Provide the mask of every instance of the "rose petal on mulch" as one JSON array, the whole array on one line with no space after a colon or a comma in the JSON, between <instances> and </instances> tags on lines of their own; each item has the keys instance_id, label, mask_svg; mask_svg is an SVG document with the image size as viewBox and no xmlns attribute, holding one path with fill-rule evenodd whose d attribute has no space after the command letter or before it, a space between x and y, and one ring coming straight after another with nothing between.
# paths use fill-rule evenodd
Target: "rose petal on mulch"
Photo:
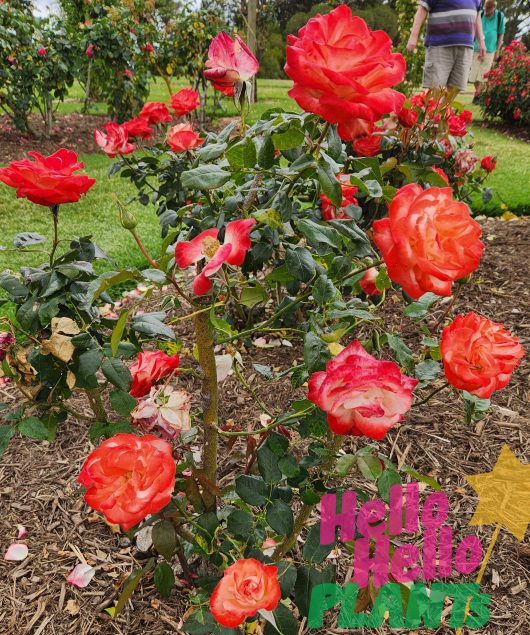
<instances>
[{"instance_id":1,"label":"rose petal on mulch","mask_svg":"<svg viewBox=\"0 0 530 635\"><path fill-rule=\"evenodd\" d=\"M81 564L76 565L69 575L66 577L67 582L79 588L84 588L88 586L93 577L95 573L95 569L87 564L79 563Z\"/></svg>"},{"instance_id":2,"label":"rose petal on mulch","mask_svg":"<svg viewBox=\"0 0 530 635\"><path fill-rule=\"evenodd\" d=\"M217 383L224 381L232 371L233 359L232 355L226 354L221 355L215 355L215 359L217 372Z\"/></svg>"},{"instance_id":3,"label":"rose petal on mulch","mask_svg":"<svg viewBox=\"0 0 530 635\"><path fill-rule=\"evenodd\" d=\"M8 548L5 553L4 558L5 560L14 561L21 561L27 558L29 551L28 546L22 543L12 543Z\"/></svg>"},{"instance_id":4,"label":"rose petal on mulch","mask_svg":"<svg viewBox=\"0 0 530 635\"><path fill-rule=\"evenodd\" d=\"M17 524L16 527L18 532L17 535L17 539L22 539L27 533L26 529L23 525L19 524Z\"/></svg>"}]
</instances>

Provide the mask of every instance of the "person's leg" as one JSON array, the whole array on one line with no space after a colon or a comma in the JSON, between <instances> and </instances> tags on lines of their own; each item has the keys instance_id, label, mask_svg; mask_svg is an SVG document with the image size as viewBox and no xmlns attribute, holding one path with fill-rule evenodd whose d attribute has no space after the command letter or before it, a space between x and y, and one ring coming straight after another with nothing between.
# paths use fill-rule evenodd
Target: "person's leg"
<instances>
[{"instance_id":1,"label":"person's leg","mask_svg":"<svg viewBox=\"0 0 530 635\"><path fill-rule=\"evenodd\" d=\"M448 79L453 65L453 56L452 47L427 47L426 54L423 77L423 87L428 88L443 87L447 86Z\"/></svg>"},{"instance_id":2,"label":"person's leg","mask_svg":"<svg viewBox=\"0 0 530 635\"><path fill-rule=\"evenodd\" d=\"M454 47L454 63L448 78L447 86L450 88L456 88L462 91L466 89L470 73L473 55L473 49L466 47Z\"/></svg>"}]
</instances>

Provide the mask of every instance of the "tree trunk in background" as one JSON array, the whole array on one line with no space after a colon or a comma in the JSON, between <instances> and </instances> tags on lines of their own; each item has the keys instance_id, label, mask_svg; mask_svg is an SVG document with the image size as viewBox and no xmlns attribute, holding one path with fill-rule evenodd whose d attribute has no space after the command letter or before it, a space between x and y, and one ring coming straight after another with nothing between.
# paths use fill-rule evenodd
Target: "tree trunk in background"
<instances>
[{"instance_id":1,"label":"tree trunk in background","mask_svg":"<svg viewBox=\"0 0 530 635\"><path fill-rule=\"evenodd\" d=\"M45 98L44 104L45 122L45 138L50 140L53 124L53 105L52 96L48 93Z\"/></svg>"},{"instance_id":2,"label":"tree trunk in background","mask_svg":"<svg viewBox=\"0 0 530 635\"><path fill-rule=\"evenodd\" d=\"M93 61L91 57L89 60L87 74L87 79L85 89L85 96L83 108L82 112L87 114L89 106L90 98L91 81L92 67Z\"/></svg>"},{"instance_id":3,"label":"tree trunk in background","mask_svg":"<svg viewBox=\"0 0 530 635\"><path fill-rule=\"evenodd\" d=\"M248 11L247 16L248 28L247 39L248 47L255 56L257 53L257 0L248 0ZM252 88L250 96L250 102L253 103L257 100L257 87L256 76L252 80Z\"/></svg>"}]
</instances>

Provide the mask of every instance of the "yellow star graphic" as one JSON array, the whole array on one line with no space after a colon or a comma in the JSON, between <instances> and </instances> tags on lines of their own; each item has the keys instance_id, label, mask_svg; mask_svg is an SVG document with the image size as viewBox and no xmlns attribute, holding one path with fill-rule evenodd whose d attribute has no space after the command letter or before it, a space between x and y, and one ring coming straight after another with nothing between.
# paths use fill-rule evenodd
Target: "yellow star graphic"
<instances>
[{"instance_id":1,"label":"yellow star graphic","mask_svg":"<svg viewBox=\"0 0 530 635\"><path fill-rule=\"evenodd\" d=\"M519 541L523 540L530 521L530 464L522 464L506 444L502 449L492 472L464 477L479 496L479 504L470 522L471 526L494 524L501 524L516 537Z\"/></svg>"}]
</instances>

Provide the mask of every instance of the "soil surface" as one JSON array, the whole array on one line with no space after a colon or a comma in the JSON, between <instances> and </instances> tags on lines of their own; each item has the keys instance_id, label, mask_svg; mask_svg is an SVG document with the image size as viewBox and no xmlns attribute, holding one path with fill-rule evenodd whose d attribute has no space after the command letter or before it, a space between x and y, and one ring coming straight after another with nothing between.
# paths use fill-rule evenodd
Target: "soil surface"
<instances>
[{"instance_id":1,"label":"soil surface","mask_svg":"<svg viewBox=\"0 0 530 635\"><path fill-rule=\"evenodd\" d=\"M480 127L489 128L509 137L521 140L521 141L530 142L530 126L519 126L501 122L500 120L494 121L488 121L486 120L477 125Z\"/></svg>"},{"instance_id":2,"label":"soil surface","mask_svg":"<svg viewBox=\"0 0 530 635\"><path fill-rule=\"evenodd\" d=\"M50 139L44 139L44 124L40 115L31 115L29 119L30 126L33 133L20 133L7 116L0 117L0 164L25 158L28 151L36 150L46 156L55 152L60 146L75 150L78 154L100 152L94 140L93 132L109 119L103 115L85 115L78 113L57 116Z\"/></svg>"},{"instance_id":3,"label":"soil surface","mask_svg":"<svg viewBox=\"0 0 530 635\"><path fill-rule=\"evenodd\" d=\"M114 604L125 577L143 563L138 548L121 533L114 533L104 520L85 506L76 477L92 446L86 436L87 423L71 416L59 431L57 441L51 445L17 437L0 460L0 551L16 539L16 524L26 526L29 557L21 563L0 561L0 635L111 635L160 635L179 632L187 606L185 585L180 581L169 599L163 600L155 593L152 578L146 577L115 622L103 610ZM477 497L463 476L491 471L504 444L508 444L523 463L530 463L530 358L526 355L507 388L493 395L494 408L483 421L467 425L463 420L463 407L457 395L447 388L426 405L412 410L402 425L394 427L378 448L399 465L406 465L437 480L451 500L448 522L453 528L455 546L468 534L477 534L486 549L494 527L471 528L468 523L477 506ZM530 290L528 286L528 263L530 259L530 222L523 220L504 221L491 219L483 222L486 251L481 266L456 301L456 312L474 310L510 328L530 351ZM484 635L527 635L530 631L530 532L521 544L503 529L482 583L482 592L492 594L491 619L486 627L472 632ZM257 429L262 411L233 376L222 384L221 420L231 419L244 429ZM294 394L288 380L269 382L246 363L246 378L260 398L276 413L286 411ZM243 357L253 362L272 366L276 370L285 370L302 357L299 346L264 349L253 346ZM239 440L231 447L223 445L219 485L226 485L245 462L245 445ZM67 584L65 577L80 560L95 566L97 573L88 587L80 590ZM387 304L397 310L389 317L394 329L401 328L406 339L413 340L417 331L411 320L402 317L402 300L396 292ZM449 606L439 630L402 631L385 627L378 631L359 629L351 632L408 635L454 634L447 624ZM351 557L343 548L337 553L338 580L342 585L352 565ZM16 404L19 397L11 386L1 390L0 400ZM75 406L77 411L89 415L88 404L80 397ZM474 577L456 575L447 581L453 583L472 582ZM335 628L336 622L328 623L325 633L346 633ZM366 488L364 479L353 476L350 483ZM181 328L179 334L189 347L187 326ZM345 446L358 447L363 441L348 439ZM191 381L187 387L197 397L199 387ZM446 309L442 306L435 317L441 317ZM421 545L421 535L412 540Z\"/></svg>"}]
</instances>

